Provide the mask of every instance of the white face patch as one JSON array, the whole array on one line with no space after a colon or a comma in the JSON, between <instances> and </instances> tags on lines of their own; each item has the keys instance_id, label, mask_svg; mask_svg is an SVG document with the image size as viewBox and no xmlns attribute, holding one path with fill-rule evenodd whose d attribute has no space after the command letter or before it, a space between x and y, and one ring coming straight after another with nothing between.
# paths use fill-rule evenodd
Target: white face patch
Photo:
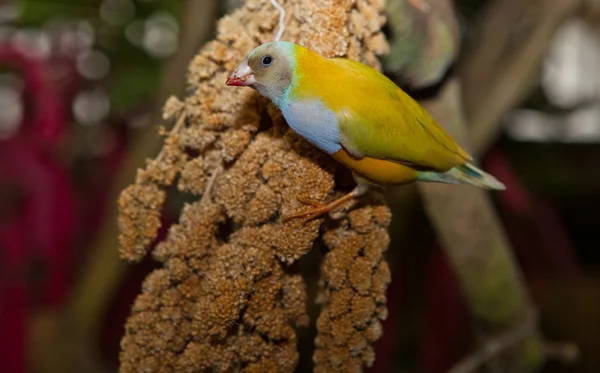
<instances>
[{"instance_id":1,"label":"white face patch","mask_svg":"<svg viewBox=\"0 0 600 373\"><path fill-rule=\"evenodd\" d=\"M292 129L297 133L319 148L328 153L333 154L341 149L339 130L338 119L335 113L318 100L311 100L309 101L295 102L287 101L281 108L284 117Z\"/></svg>"}]
</instances>

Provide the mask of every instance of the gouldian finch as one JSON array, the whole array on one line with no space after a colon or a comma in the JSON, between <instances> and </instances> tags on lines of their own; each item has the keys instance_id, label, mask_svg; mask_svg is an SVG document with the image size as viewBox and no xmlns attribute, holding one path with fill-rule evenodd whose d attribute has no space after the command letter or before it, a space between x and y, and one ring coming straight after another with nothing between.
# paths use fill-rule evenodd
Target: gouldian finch
<instances>
[{"instance_id":1,"label":"gouldian finch","mask_svg":"<svg viewBox=\"0 0 600 373\"><path fill-rule=\"evenodd\" d=\"M386 76L376 70L358 62L341 58L326 58L311 50L290 42L277 41L263 44L252 50L230 75L225 83L230 86L249 86L268 98L280 109L286 121L294 131L347 167L351 170L357 185L350 193L328 204L307 200L301 200L315 208L285 217L283 221L299 218L313 218L332 211L348 201L363 195L374 185L382 187L419 181L466 184L487 189L504 190L505 186L495 178L471 164L472 158L421 106Z\"/></svg>"}]
</instances>

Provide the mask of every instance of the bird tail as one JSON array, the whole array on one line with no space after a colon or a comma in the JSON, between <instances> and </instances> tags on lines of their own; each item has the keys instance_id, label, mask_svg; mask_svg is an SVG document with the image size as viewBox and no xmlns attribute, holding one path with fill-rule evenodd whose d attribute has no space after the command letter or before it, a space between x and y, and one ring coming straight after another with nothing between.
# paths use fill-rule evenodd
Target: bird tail
<instances>
[{"instance_id":1,"label":"bird tail","mask_svg":"<svg viewBox=\"0 0 600 373\"><path fill-rule=\"evenodd\" d=\"M505 190L506 188L504 184L499 181L493 176L483 171L471 164L462 164L464 165L457 166L445 172L441 173L426 171L419 172L418 180L424 181L454 184L467 184L485 189L498 190Z\"/></svg>"}]
</instances>

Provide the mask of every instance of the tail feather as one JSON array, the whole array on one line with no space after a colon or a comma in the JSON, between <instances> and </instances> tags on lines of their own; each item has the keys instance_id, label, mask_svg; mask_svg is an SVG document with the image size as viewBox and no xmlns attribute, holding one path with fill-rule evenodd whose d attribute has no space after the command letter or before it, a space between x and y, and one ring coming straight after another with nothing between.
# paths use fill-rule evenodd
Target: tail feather
<instances>
[{"instance_id":1,"label":"tail feather","mask_svg":"<svg viewBox=\"0 0 600 373\"><path fill-rule=\"evenodd\" d=\"M498 190L505 190L506 188L504 184L499 181L493 176L483 171L471 164L464 164L459 166L455 167L444 173L428 172L420 172L418 179L422 181L439 182L453 184L467 184L485 189Z\"/></svg>"}]
</instances>

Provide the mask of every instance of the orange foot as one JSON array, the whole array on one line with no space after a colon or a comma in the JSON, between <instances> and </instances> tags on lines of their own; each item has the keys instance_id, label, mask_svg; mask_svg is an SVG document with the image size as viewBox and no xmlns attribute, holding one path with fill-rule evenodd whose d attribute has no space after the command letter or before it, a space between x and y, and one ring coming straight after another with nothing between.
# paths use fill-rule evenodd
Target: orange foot
<instances>
[{"instance_id":1,"label":"orange foot","mask_svg":"<svg viewBox=\"0 0 600 373\"><path fill-rule=\"evenodd\" d=\"M308 199L297 199L303 203L314 207L314 209L289 215L282 218L282 222L284 223L288 221L296 219L305 218L309 220L316 218L323 215L336 209L345 203L357 197L361 194L361 190L359 188L355 188L354 190L340 198L330 203L326 204L320 203L320 202Z\"/></svg>"}]
</instances>

